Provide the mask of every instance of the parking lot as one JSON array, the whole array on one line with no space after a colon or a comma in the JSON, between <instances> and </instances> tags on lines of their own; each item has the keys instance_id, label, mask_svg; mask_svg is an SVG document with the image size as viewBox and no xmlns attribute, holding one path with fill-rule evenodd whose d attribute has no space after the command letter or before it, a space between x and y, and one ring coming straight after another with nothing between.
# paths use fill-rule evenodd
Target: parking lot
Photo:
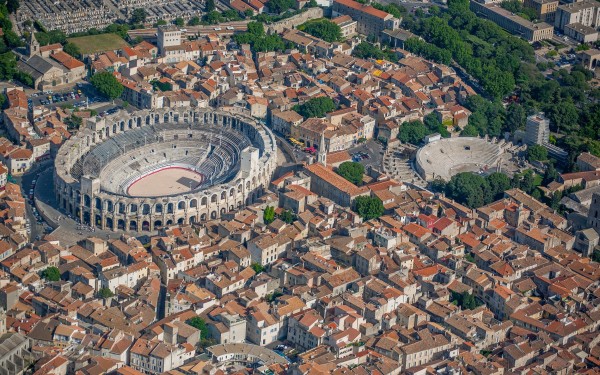
<instances>
[{"instance_id":1,"label":"parking lot","mask_svg":"<svg viewBox=\"0 0 600 375\"><path fill-rule=\"evenodd\" d=\"M369 166L382 171L383 153L384 148L382 144L374 139L372 139L348 150L349 153L352 158L352 161L358 162L364 165L366 169Z\"/></svg>"},{"instance_id":2,"label":"parking lot","mask_svg":"<svg viewBox=\"0 0 600 375\"><path fill-rule=\"evenodd\" d=\"M79 83L71 89L67 89L58 91L49 90L42 92L37 92L30 95L28 101L29 107L38 106L46 106L49 108L55 108L63 106L72 106L76 108L89 106L103 101L104 99L96 95L92 86L87 83Z\"/></svg>"}]
</instances>

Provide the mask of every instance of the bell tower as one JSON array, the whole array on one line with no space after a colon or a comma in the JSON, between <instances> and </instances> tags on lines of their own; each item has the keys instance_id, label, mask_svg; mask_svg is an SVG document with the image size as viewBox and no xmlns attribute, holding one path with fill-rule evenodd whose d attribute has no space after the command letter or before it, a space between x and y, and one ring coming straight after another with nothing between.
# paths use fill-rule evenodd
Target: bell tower
<instances>
[{"instance_id":1,"label":"bell tower","mask_svg":"<svg viewBox=\"0 0 600 375\"><path fill-rule=\"evenodd\" d=\"M321 135L318 152L317 161L325 166L327 165L327 153L325 144L324 131Z\"/></svg>"},{"instance_id":2,"label":"bell tower","mask_svg":"<svg viewBox=\"0 0 600 375\"><path fill-rule=\"evenodd\" d=\"M35 55L39 55L40 53L40 45L36 38L35 37L35 33L33 29L30 32L30 39L27 48L28 57L30 58L34 56Z\"/></svg>"}]
</instances>

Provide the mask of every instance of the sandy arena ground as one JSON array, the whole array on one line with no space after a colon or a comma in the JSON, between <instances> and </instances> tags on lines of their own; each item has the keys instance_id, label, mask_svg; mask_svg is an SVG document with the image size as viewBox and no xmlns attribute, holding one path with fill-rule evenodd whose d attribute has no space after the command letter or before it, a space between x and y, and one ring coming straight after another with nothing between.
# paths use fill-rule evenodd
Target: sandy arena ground
<instances>
[{"instance_id":1,"label":"sandy arena ground","mask_svg":"<svg viewBox=\"0 0 600 375\"><path fill-rule=\"evenodd\" d=\"M168 195L184 193L193 189L201 183L204 178L204 176L194 171L182 168L172 167L149 174L136 181L130 185L127 191L130 196L144 197Z\"/></svg>"}]
</instances>

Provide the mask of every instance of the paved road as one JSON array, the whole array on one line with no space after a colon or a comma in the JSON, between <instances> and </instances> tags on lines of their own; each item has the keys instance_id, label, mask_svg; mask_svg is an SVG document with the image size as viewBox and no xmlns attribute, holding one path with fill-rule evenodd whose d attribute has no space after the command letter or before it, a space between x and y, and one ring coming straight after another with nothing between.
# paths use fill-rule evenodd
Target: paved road
<instances>
[{"instance_id":1,"label":"paved road","mask_svg":"<svg viewBox=\"0 0 600 375\"><path fill-rule=\"evenodd\" d=\"M33 201L29 199L29 193L32 188L32 182L38 179L40 173L47 169L51 165L51 161L44 161L46 162L36 163L33 168L22 176L15 176L16 182L21 185L22 192L26 197L26 206L27 218L31 226L30 239L32 242L39 238L41 238L45 232L44 224L43 220L40 225L33 210L34 206Z\"/></svg>"},{"instance_id":2,"label":"paved road","mask_svg":"<svg viewBox=\"0 0 600 375\"><path fill-rule=\"evenodd\" d=\"M77 223L75 219L69 217L55 208L58 207L54 194L53 175L53 168L51 164L45 167L39 175L35 190L36 203L52 222L50 224L56 229L51 233L66 246L74 245L79 241L93 235L102 239L117 238L125 232L94 229L88 228ZM140 232L138 236L150 235L154 235L156 232Z\"/></svg>"}]
</instances>

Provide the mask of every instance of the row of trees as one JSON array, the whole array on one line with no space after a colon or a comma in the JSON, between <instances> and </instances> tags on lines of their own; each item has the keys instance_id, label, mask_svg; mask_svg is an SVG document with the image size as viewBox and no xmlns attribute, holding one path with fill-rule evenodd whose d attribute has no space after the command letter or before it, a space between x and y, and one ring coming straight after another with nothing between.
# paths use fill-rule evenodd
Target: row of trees
<instances>
[{"instance_id":1,"label":"row of trees","mask_svg":"<svg viewBox=\"0 0 600 375\"><path fill-rule=\"evenodd\" d=\"M497 172L492 173L484 177L478 174L470 172L465 172L454 175L447 183L441 179L434 180L431 184L431 189L437 192L443 192L448 197L471 208L478 208L502 198L505 191L511 188L519 188L528 193L538 192L536 195L539 199L539 191L535 188L542 182L531 170L527 170L522 173L516 174L511 180L507 175Z\"/></svg>"},{"instance_id":2,"label":"row of trees","mask_svg":"<svg viewBox=\"0 0 600 375\"><path fill-rule=\"evenodd\" d=\"M432 44L417 38L412 37L408 39L405 43L404 48L426 59L443 64L448 65L452 62L452 53L446 49L440 48Z\"/></svg>"}]
</instances>

